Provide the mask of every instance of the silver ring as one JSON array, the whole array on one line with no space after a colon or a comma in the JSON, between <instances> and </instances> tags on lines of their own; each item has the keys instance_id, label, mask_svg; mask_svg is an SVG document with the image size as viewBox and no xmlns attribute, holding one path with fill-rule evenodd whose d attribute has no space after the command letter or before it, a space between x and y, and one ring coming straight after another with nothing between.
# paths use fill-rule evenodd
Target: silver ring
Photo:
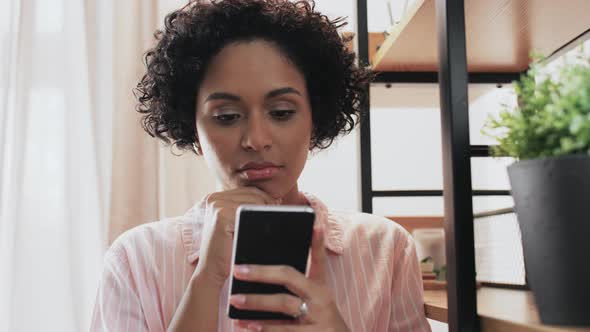
<instances>
[{"instance_id":1,"label":"silver ring","mask_svg":"<svg viewBox=\"0 0 590 332\"><path fill-rule=\"evenodd\" d=\"M299 311L298 314L293 317L296 319L298 319L304 316L308 313L308 307L305 301L303 299L299 307Z\"/></svg>"}]
</instances>

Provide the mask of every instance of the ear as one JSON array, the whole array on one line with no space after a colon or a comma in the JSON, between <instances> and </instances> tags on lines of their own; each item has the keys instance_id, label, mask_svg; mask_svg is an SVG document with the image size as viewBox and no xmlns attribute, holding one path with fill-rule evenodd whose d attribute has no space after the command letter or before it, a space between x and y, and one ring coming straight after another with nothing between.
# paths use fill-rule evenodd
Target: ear
<instances>
[{"instance_id":1,"label":"ear","mask_svg":"<svg viewBox=\"0 0 590 332\"><path fill-rule=\"evenodd\" d=\"M195 127L195 139L193 143L192 144L194 153L198 155L202 155L202 150L199 141L198 134Z\"/></svg>"}]
</instances>

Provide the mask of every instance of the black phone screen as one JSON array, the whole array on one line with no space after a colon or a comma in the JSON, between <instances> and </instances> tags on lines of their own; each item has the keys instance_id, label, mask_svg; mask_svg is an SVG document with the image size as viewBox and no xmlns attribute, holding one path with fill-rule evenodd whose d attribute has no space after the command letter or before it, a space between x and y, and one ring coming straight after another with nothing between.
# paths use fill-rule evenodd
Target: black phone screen
<instances>
[{"instance_id":1,"label":"black phone screen","mask_svg":"<svg viewBox=\"0 0 590 332\"><path fill-rule=\"evenodd\" d=\"M290 265L302 273L306 273L308 255L312 237L315 214L312 208L301 206L260 206L248 205L238 208L236 219L236 231L234 237L233 264L282 265ZM234 278L232 264L230 294L262 294L291 293L285 286L242 281ZM293 318L285 314L256 311L241 310L228 304L228 316L233 319L261 320L268 319L288 320Z\"/></svg>"}]
</instances>

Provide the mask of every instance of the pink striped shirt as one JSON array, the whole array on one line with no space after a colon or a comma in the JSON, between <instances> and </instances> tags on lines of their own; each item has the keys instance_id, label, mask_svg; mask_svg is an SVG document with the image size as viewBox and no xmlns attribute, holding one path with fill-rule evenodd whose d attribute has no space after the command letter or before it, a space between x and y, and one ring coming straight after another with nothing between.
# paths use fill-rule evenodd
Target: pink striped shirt
<instances>
[{"instance_id":1,"label":"pink striped shirt","mask_svg":"<svg viewBox=\"0 0 590 332\"><path fill-rule=\"evenodd\" d=\"M387 219L370 214L328 211L324 204L312 195L304 194L310 205L316 212L316 222L323 223L325 231L325 243L328 253L329 284L342 317L352 331L431 331L423 310L423 293L420 273L413 240L403 228ZM126 232L117 239L105 255L103 273L98 290L90 331L166 331L195 268L199 255L204 206L202 201L182 216L142 225ZM227 281L220 295L219 321L218 331L233 331L231 321L226 315L228 286Z\"/></svg>"}]
</instances>

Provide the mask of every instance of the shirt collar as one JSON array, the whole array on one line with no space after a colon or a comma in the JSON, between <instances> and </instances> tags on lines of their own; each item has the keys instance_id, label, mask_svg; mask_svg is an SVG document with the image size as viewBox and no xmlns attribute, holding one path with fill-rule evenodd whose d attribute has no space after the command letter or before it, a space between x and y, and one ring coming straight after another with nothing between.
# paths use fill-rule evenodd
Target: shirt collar
<instances>
[{"instance_id":1,"label":"shirt collar","mask_svg":"<svg viewBox=\"0 0 590 332\"><path fill-rule=\"evenodd\" d=\"M329 213L325 204L316 197L308 193L299 193L307 203L316 212L316 223L320 223L324 230L324 240L325 246L331 254L342 255L343 251L342 229L342 225L338 217ZM190 209L185 215L181 217L181 235L183 244L187 253L189 262L194 263L198 260L205 212L205 201L203 199Z\"/></svg>"}]
</instances>

